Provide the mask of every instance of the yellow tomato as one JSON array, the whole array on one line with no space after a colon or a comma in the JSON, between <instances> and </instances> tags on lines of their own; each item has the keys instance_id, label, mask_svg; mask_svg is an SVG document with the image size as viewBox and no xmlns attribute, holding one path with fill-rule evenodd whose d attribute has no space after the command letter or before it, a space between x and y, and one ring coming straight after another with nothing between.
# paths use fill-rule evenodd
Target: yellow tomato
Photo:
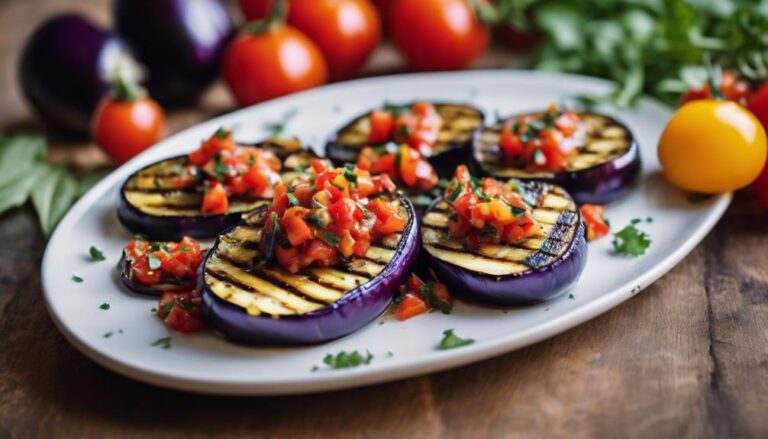
<instances>
[{"instance_id":1,"label":"yellow tomato","mask_svg":"<svg viewBox=\"0 0 768 439\"><path fill-rule=\"evenodd\" d=\"M749 111L735 103L726 101L700 100L685 104L674 114L665 129L660 140L658 152L664 175L669 182L678 187L687 191L699 193L717 193L735 190L749 185L760 173L766 161L766 134L761 124Z\"/></svg>"}]
</instances>

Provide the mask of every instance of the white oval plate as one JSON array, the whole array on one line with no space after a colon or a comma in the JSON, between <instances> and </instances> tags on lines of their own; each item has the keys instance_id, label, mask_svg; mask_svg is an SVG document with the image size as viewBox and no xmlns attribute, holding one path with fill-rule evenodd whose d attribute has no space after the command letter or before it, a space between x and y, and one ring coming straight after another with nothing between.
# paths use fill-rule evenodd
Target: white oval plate
<instances>
[{"instance_id":1,"label":"white oval plate","mask_svg":"<svg viewBox=\"0 0 768 439\"><path fill-rule=\"evenodd\" d=\"M659 174L655 146L671 111L646 98L636 110L616 113L638 136L644 166L641 181L627 197L609 206L606 214L617 229L636 217L654 219L638 226L649 233L653 242L646 255L632 259L611 255L610 237L590 244L588 262L581 279L568 295L541 305L506 310L458 303L451 315L433 313L399 323L387 315L353 335L323 345L297 348L258 348L236 345L210 333L191 335L171 334L151 311L157 301L125 291L114 270L123 246L131 235L120 226L115 213L119 186L132 171L155 160L192 150L219 126L232 126L239 141L257 140L266 134L265 125L279 120L287 111L298 110L285 131L319 147L336 129L356 115L384 102L423 99L467 101L476 104L492 119L495 111L506 114L541 108L550 103L579 94L605 92L611 86L604 81L583 77L523 71L478 71L392 76L334 84L237 111L186 130L167 139L113 172L81 199L64 218L49 243L41 266L46 305L55 323L72 344L99 364L132 378L165 387L197 392L246 395L304 393L358 386L439 371L498 355L539 341L562 332L617 306L666 273L696 246L717 222L730 202L730 193L696 204L666 184ZM354 369L330 370L321 363L326 353L367 349L375 356L371 364ZM435 350L444 330L452 327L459 336L475 338L475 344L447 351ZM92 244L103 250L107 261L90 262L87 251ZM172 336L170 349L151 345L156 339ZM73 274L85 279L81 284L72 280ZM102 303L109 303L109 310L99 309Z\"/></svg>"}]
</instances>

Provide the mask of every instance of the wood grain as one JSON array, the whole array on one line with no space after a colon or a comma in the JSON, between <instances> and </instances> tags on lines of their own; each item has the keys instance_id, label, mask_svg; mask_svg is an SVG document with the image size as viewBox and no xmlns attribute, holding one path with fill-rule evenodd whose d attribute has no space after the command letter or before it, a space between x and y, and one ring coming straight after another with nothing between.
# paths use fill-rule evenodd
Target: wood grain
<instances>
[{"instance_id":1,"label":"wood grain","mask_svg":"<svg viewBox=\"0 0 768 439\"><path fill-rule=\"evenodd\" d=\"M42 304L39 267L44 245L31 210L21 209L0 218L0 374L0 437L206 437L627 437L768 437L768 218L745 193L740 194L719 225L693 253L661 280L623 305L579 327L545 342L487 361L438 374L364 388L307 396L259 398L232 398L182 394L131 381L95 365L71 347L55 329ZM22 42L35 24L54 11L81 9L106 24L107 1L1 0L0 5L0 52L3 60L16 60ZM4 62L0 68L0 127L4 133L33 125L15 86L15 62ZM199 108L171 115L172 131L232 108L232 101L220 84L208 94ZM90 165L102 159L92 145L55 141L54 153ZM391 48L378 52L367 73L388 72L402 69ZM483 66L501 66L517 59L496 51L483 60Z\"/></svg>"}]
</instances>

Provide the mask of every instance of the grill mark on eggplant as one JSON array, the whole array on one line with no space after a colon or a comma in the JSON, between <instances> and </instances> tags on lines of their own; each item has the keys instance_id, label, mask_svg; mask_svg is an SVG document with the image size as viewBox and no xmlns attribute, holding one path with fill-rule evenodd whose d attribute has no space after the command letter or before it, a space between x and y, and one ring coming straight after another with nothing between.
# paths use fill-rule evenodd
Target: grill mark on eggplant
<instances>
[{"instance_id":1,"label":"grill mark on eggplant","mask_svg":"<svg viewBox=\"0 0 768 439\"><path fill-rule=\"evenodd\" d=\"M251 288L231 279L225 275L206 270L205 281L213 291L223 299L229 302L242 307L251 315L258 315L264 313L270 314L274 316L279 315L296 315L298 311L275 299L265 295ZM221 295L220 287L229 290L227 295ZM214 282L209 281L209 278L214 279Z\"/></svg>"},{"instance_id":2,"label":"grill mark on eggplant","mask_svg":"<svg viewBox=\"0 0 768 439\"><path fill-rule=\"evenodd\" d=\"M576 155L568 159L568 171L578 171L611 161L629 152L632 146L633 136L627 128L608 116L588 113L580 113L585 139ZM524 169L506 166L504 162L505 156L497 144L502 131L503 124L510 120L515 120L518 116L514 116L496 124L483 128L473 143L473 154L485 172L499 178L549 178L554 174L550 171L536 172L530 172Z\"/></svg>"},{"instance_id":3,"label":"grill mark on eggplant","mask_svg":"<svg viewBox=\"0 0 768 439\"><path fill-rule=\"evenodd\" d=\"M337 301L346 294L347 290L337 288L328 286L312 281L309 275L301 271L295 274L259 267L248 270L257 273L261 277L300 297L309 302L318 303L324 307ZM325 298L312 296L307 290L317 287L323 289L334 290L339 296L332 298ZM299 285L302 283L311 283L305 286L303 291Z\"/></svg>"},{"instance_id":4,"label":"grill mark on eggplant","mask_svg":"<svg viewBox=\"0 0 768 439\"><path fill-rule=\"evenodd\" d=\"M435 103L435 109L442 119L441 127L438 133L438 139L432 147L434 153L439 153L453 149L471 140L472 135L483 122L483 115L478 109L462 104L445 104ZM368 135L370 131L369 112L358 117L338 131L334 142L335 146L351 150L357 150L367 143Z\"/></svg>"},{"instance_id":5,"label":"grill mark on eggplant","mask_svg":"<svg viewBox=\"0 0 768 439\"><path fill-rule=\"evenodd\" d=\"M228 273L210 269L206 269L206 275L209 275L226 283L235 286L240 289L247 291L252 294L268 297L258 290L249 285L244 284L231 277ZM297 314L300 312L290 305L273 297L270 297L283 307L290 310L293 314Z\"/></svg>"}]
</instances>

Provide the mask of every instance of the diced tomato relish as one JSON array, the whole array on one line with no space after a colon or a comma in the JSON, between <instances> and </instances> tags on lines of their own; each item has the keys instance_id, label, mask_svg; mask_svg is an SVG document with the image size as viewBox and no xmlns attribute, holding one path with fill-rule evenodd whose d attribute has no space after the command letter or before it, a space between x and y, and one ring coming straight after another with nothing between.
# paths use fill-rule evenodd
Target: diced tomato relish
<instances>
[{"instance_id":1,"label":"diced tomato relish","mask_svg":"<svg viewBox=\"0 0 768 439\"><path fill-rule=\"evenodd\" d=\"M370 123L370 130L368 142L372 144L382 144L392 141L406 144L423 155L428 157L432 151L432 147L437 141L442 120L432 104L424 102L416 102L403 112L400 108L387 107L372 111L369 117Z\"/></svg>"},{"instance_id":2,"label":"diced tomato relish","mask_svg":"<svg viewBox=\"0 0 768 439\"><path fill-rule=\"evenodd\" d=\"M195 332L205 329L206 326L203 317L202 299L197 294L195 289L180 291L169 291L164 293L159 300L156 313L159 318L164 322L167 327L173 330L184 333Z\"/></svg>"},{"instance_id":3,"label":"diced tomato relish","mask_svg":"<svg viewBox=\"0 0 768 439\"><path fill-rule=\"evenodd\" d=\"M391 143L377 147L364 147L359 155L357 163L358 168L369 171L375 175L384 174L410 188L427 191L435 187L439 181L437 175L431 164L424 158L420 152L407 144L403 144L398 147Z\"/></svg>"},{"instance_id":4,"label":"diced tomato relish","mask_svg":"<svg viewBox=\"0 0 768 439\"><path fill-rule=\"evenodd\" d=\"M556 105L552 103L544 113L527 115L512 121L504 122L499 140L499 147L504 154L507 165L511 166L522 167L530 171L562 171L566 169L568 158L578 153L580 120L577 114L569 110L562 110Z\"/></svg>"},{"instance_id":5,"label":"diced tomato relish","mask_svg":"<svg viewBox=\"0 0 768 439\"><path fill-rule=\"evenodd\" d=\"M469 247L474 247L480 244L517 243L527 238L541 233L541 226L531 217L531 210L523 200L514 180L506 184L490 178L479 179L471 176L465 165L460 165L456 170L453 178L446 187L444 200L456 210L449 223L449 236L459 238L466 238L466 242Z\"/></svg>"},{"instance_id":6,"label":"diced tomato relish","mask_svg":"<svg viewBox=\"0 0 768 439\"><path fill-rule=\"evenodd\" d=\"M438 309L447 314L451 312L453 304L453 300L449 291L445 284L435 281L424 282L415 274L411 274L406 283L401 286L401 293L395 300L392 307L392 311L397 319L402 321L421 314L426 313L434 309Z\"/></svg>"},{"instance_id":7,"label":"diced tomato relish","mask_svg":"<svg viewBox=\"0 0 768 439\"><path fill-rule=\"evenodd\" d=\"M145 286L153 286L161 282L191 280L196 279L196 271L202 260L202 254L199 242L189 237L184 237L180 242L153 242L136 239L129 241L124 249L126 259L130 262L130 275L131 279Z\"/></svg>"},{"instance_id":8,"label":"diced tomato relish","mask_svg":"<svg viewBox=\"0 0 768 439\"><path fill-rule=\"evenodd\" d=\"M273 258L288 271L294 273L309 265L330 266L353 256L364 256L371 244L392 234L402 232L408 221L404 212L398 208L390 195L396 188L388 174L372 176L369 171L350 165L340 168L329 167L322 160L313 160L308 174L298 177L288 185L281 183L275 187L273 201L264 216L264 231L260 246L263 254L268 258Z\"/></svg>"},{"instance_id":9,"label":"diced tomato relish","mask_svg":"<svg viewBox=\"0 0 768 439\"><path fill-rule=\"evenodd\" d=\"M256 148L239 146L234 141L231 131L221 128L202 143L199 149L188 154L189 164L180 177L190 175L195 178L179 179L179 187L187 187L200 181L196 176L200 176L205 183L201 211L206 214L223 214L229 211L229 197L262 198L270 198L274 195L273 186L279 181L280 161L273 153Z\"/></svg>"},{"instance_id":10,"label":"diced tomato relish","mask_svg":"<svg viewBox=\"0 0 768 439\"><path fill-rule=\"evenodd\" d=\"M585 204L580 207L581 214L587 228L587 239L590 241L594 240L606 235L610 232L610 228L608 222L605 217L605 212L603 206L591 204Z\"/></svg>"}]
</instances>

